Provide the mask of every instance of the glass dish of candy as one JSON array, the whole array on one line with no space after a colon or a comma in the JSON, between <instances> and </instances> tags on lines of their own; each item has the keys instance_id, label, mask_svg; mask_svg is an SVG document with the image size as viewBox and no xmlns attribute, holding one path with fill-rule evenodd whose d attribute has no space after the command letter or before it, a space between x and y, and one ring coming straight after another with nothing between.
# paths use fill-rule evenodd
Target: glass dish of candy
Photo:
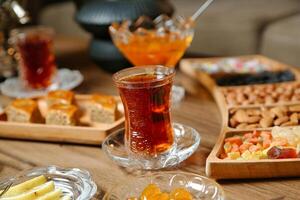
<instances>
[{"instance_id":1,"label":"glass dish of candy","mask_svg":"<svg viewBox=\"0 0 300 200\"><path fill-rule=\"evenodd\" d=\"M173 171L163 172L152 173L151 175L128 178L128 181L126 183L122 183L116 186L112 187L112 190L105 194L103 200L137 200L141 199L146 200L167 200L172 199L177 200L181 199L190 200L196 199L211 200L224 200L225 196L224 192L221 186L213 180L196 174L183 172Z\"/></svg>"}]
</instances>

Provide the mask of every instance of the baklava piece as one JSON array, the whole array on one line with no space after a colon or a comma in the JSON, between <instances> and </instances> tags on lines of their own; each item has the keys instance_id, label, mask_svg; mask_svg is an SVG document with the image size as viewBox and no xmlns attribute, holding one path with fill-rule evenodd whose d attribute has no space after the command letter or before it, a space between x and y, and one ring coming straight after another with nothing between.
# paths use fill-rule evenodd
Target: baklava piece
<instances>
[{"instance_id":1,"label":"baklava piece","mask_svg":"<svg viewBox=\"0 0 300 200\"><path fill-rule=\"evenodd\" d=\"M64 90L55 90L57 91L52 91L48 93L47 98L47 103L48 107L51 107L52 105L59 104L69 105L73 104L74 98L74 93L70 91Z\"/></svg>"},{"instance_id":2,"label":"baklava piece","mask_svg":"<svg viewBox=\"0 0 300 200\"><path fill-rule=\"evenodd\" d=\"M95 94L96 95L92 95L91 99L87 107L87 111L91 122L98 123L112 123L116 120L117 108L117 103L114 97L105 95Z\"/></svg>"},{"instance_id":3,"label":"baklava piece","mask_svg":"<svg viewBox=\"0 0 300 200\"><path fill-rule=\"evenodd\" d=\"M13 101L12 101L10 105L6 107L5 112L7 116L7 120L11 122L15 122L32 123L39 123L43 121L40 113L38 107L37 102L33 100L29 99L17 99Z\"/></svg>"},{"instance_id":4,"label":"baklava piece","mask_svg":"<svg viewBox=\"0 0 300 200\"><path fill-rule=\"evenodd\" d=\"M76 125L77 117L77 111L78 111L77 107L73 105L59 104L53 104L49 109L46 115L46 124L55 125Z\"/></svg>"}]
</instances>

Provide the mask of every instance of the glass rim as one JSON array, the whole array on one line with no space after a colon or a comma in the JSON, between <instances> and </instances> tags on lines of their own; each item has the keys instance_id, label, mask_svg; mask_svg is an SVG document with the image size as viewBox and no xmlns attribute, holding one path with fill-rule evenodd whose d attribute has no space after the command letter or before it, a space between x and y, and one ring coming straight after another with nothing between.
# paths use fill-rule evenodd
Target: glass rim
<instances>
[{"instance_id":1,"label":"glass rim","mask_svg":"<svg viewBox=\"0 0 300 200\"><path fill-rule=\"evenodd\" d=\"M10 37L12 37L25 34L32 33L36 31L40 31L46 33L50 35L54 35L55 33L55 32L54 28L53 28L49 26L42 25L39 25L35 26L29 26L17 28L11 30L10 33Z\"/></svg>"},{"instance_id":2,"label":"glass rim","mask_svg":"<svg viewBox=\"0 0 300 200\"><path fill-rule=\"evenodd\" d=\"M175 75L176 72L174 68L167 67L162 65L147 65L143 66L136 66L128 68L123 69L113 74L112 78L114 82L118 85L120 84L123 85L128 85L135 86L143 84L153 84L162 82L166 80L172 79ZM162 74L164 75L163 77L152 80L144 81L134 81L136 82L130 81L122 80L122 78L118 78L118 76L122 76L123 73L124 75L132 71L133 73L123 77L123 79L127 77L129 77L133 75L138 75L147 74L147 69L152 70L154 70L151 72L155 72L157 68L158 69L162 69L169 73ZM136 73L139 72L141 73Z\"/></svg>"},{"instance_id":3,"label":"glass rim","mask_svg":"<svg viewBox=\"0 0 300 200\"><path fill-rule=\"evenodd\" d=\"M131 25L138 21L141 18L138 18L134 20L132 19L128 19L122 20L118 22L114 22L109 25L109 31L114 33L119 31L120 28L122 28L122 24L126 22L127 22ZM155 23L156 22L161 18L163 18L165 16L170 18L168 19L173 21L176 20L180 18L183 21L187 21L191 19L187 17L185 17L182 15L175 15L171 17L170 17L166 15L160 15L154 18L152 18L146 15L143 15L139 17L143 17L146 18ZM193 30L196 28L192 25L188 27L186 27L186 30ZM156 30L159 28L155 27L154 28L148 29L146 30ZM132 32L131 30L130 32Z\"/></svg>"}]
</instances>

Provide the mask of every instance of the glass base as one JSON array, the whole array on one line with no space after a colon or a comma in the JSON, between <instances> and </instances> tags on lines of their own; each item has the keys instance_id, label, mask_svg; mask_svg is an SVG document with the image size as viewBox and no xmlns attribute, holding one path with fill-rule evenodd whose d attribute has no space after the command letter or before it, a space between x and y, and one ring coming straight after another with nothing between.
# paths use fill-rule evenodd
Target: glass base
<instances>
[{"instance_id":1,"label":"glass base","mask_svg":"<svg viewBox=\"0 0 300 200\"><path fill-rule=\"evenodd\" d=\"M114 161L119 165L127 168L136 169L153 170L172 167L175 166L186 159L194 153L197 149L200 143L200 134L194 129L190 127L177 123L173 123L174 137L174 144L170 150L155 157L148 159L138 158L129 154L125 146L124 141L124 137L125 129L121 129L113 133L106 138L102 145L104 152Z\"/></svg>"}]
</instances>

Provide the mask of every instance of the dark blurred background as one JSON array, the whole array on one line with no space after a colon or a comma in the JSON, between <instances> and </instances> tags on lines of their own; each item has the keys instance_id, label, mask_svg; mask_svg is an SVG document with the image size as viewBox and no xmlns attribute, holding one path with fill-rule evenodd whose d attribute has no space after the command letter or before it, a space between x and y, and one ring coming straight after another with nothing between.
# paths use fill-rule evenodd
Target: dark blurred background
<instances>
[{"instance_id":1,"label":"dark blurred background","mask_svg":"<svg viewBox=\"0 0 300 200\"><path fill-rule=\"evenodd\" d=\"M216 0L209 8L198 20L195 33L195 37L188 52L194 55L227 56L231 56L249 54L262 54L295 66L300 66L300 0ZM89 33L85 32L74 20L74 16L76 12L76 7L79 9L82 5L88 2L83 0L79 1L45 0L22 0L33 17L34 22L54 27L58 34L70 35L87 38L91 37ZM180 15L189 16L202 4L203 0L169 0L175 9L175 13Z\"/></svg>"}]
</instances>

